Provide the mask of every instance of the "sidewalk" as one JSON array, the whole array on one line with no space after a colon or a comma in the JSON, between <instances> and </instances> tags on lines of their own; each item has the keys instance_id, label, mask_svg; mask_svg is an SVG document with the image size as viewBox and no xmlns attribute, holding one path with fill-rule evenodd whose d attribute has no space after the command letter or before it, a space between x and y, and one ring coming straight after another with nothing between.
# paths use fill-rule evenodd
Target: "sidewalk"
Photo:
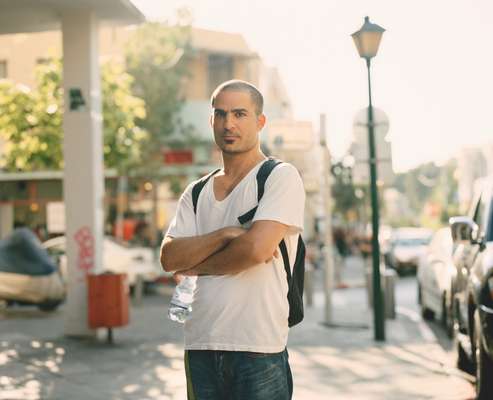
<instances>
[{"instance_id":1,"label":"sidewalk","mask_svg":"<svg viewBox=\"0 0 493 400\"><path fill-rule=\"evenodd\" d=\"M75 340L62 337L63 309L53 314L46 314L30 308L0 311L0 400L30 399L84 400L115 399L162 400L187 399L182 358L183 349L180 326L169 321L165 315L171 289L166 287L163 293L145 297L141 306L132 306L130 326L115 331L115 345L109 346L103 341ZM386 323L387 340L381 345L373 341L372 316L367 307L366 293L361 284L364 280L361 263L352 259L343 272L343 280L351 283L350 288L335 291L333 297L333 322L338 326L329 328L322 326L324 297L319 287L315 295L314 307L307 309L304 322L291 330L288 348L294 377L294 400L341 399L362 400L385 399L395 400L418 399L462 400L474 398L472 385L452 365L450 356L444 352L428 329L418 317L408 311L398 312L397 318Z\"/></svg>"}]
</instances>

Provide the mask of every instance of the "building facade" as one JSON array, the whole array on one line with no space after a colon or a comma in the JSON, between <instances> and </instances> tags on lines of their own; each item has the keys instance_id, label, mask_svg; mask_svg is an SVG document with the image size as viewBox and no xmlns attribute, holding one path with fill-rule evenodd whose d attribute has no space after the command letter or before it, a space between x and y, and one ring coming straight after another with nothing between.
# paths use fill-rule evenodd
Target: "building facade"
<instances>
[{"instance_id":1,"label":"building facade","mask_svg":"<svg viewBox=\"0 0 493 400\"><path fill-rule=\"evenodd\" d=\"M247 80L258 86L265 96L265 112L269 120L290 118L292 114L290 102L277 70L264 64L258 54L251 50L241 35L193 28L191 32L191 52L187 59L189 73L182 85L185 99L180 116L184 124L192 126L194 132L200 139L200 145L193 147L193 163L182 165L162 165L162 180L151 182L145 177L134 179L128 187L131 192L123 206L128 213L147 214L149 221L157 220L157 228L162 229L167 225L177 198L170 188L170 181L185 183L206 173L220 163L220 155L214 143L209 123L210 107L210 96L215 87L222 82L233 78ZM16 224L26 224L34 228L47 223L46 204L62 200L61 173L19 175L14 179L7 174L0 174L1 185L0 194L0 237L4 236ZM30 87L35 84L35 66L53 58L61 57L62 47L61 32L56 31L27 34L0 35L0 78L9 79L16 83ZM109 60L124 61L125 45L135 27L102 27L99 32L100 62ZM106 175L106 215L111 214L114 205L118 204L114 181L116 177ZM265 144L268 135L264 132L262 137ZM157 202L158 210L152 211ZM2 143L0 143L0 157L2 152Z\"/></svg>"}]
</instances>

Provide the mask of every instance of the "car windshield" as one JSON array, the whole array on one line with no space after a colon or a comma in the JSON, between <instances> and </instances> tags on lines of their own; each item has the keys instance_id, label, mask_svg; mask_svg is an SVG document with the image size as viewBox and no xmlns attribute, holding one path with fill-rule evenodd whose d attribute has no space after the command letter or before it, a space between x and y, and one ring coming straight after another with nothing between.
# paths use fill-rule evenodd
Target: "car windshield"
<instances>
[{"instance_id":1,"label":"car windshield","mask_svg":"<svg viewBox=\"0 0 493 400\"><path fill-rule=\"evenodd\" d=\"M404 238L402 239L398 239L394 241L395 245L404 246L420 246L427 245L429 242L429 238Z\"/></svg>"}]
</instances>

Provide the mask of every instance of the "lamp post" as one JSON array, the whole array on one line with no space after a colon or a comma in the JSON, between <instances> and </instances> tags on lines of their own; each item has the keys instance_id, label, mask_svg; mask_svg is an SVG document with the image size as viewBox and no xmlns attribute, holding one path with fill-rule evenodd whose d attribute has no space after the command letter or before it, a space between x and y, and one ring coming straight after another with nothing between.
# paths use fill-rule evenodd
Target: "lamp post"
<instances>
[{"instance_id":1,"label":"lamp post","mask_svg":"<svg viewBox=\"0 0 493 400\"><path fill-rule=\"evenodd\" d=\"M383 302L383 296L381 284L380 267L380 253L378 237L379 235L379 211L377 181L377 159L375 143L372 102L371 91L371 79L370 70L371 60L377 53L382 35L385 30L381 27L370 22L369 17L365 17L364 25L358 31L351 35L357 48L360 57L366 60L368 75L368 92L369 96L368 119L369 166L370 172L371 205L372 209L372 265L373 277L372 281L373 293L374 328L375 340L380 341L385 341L385 332Z\"/></svg>"}]
</instances>

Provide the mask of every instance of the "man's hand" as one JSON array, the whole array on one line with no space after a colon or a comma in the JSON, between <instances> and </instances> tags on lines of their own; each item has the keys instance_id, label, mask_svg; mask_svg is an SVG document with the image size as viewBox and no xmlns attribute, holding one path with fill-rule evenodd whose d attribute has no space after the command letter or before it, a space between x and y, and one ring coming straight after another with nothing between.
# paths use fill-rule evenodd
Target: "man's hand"
<instances>
[{"instance_id":1,"label":"man's hand","mask_svg":"<svg viewBox=\"0 0 493 400\"><path fill-rule=\"evenodd\" d=\"M183 273L174 273L173 275L173 279L176 285L179 285L184 278L185 277Z\"/></svg>"},{"instance_id":2,"label":"man's hand","mask_svg":"<svg viewBox=\"0 0 493 400\"><path fill-rule=\"evenodd\" d=\"M272 256L273 257L271 257L265 261L265 263L269 263L270 262L275 258L279 258L279 253L278 248L276 248Z\"/></svg>"}]
</instances>

